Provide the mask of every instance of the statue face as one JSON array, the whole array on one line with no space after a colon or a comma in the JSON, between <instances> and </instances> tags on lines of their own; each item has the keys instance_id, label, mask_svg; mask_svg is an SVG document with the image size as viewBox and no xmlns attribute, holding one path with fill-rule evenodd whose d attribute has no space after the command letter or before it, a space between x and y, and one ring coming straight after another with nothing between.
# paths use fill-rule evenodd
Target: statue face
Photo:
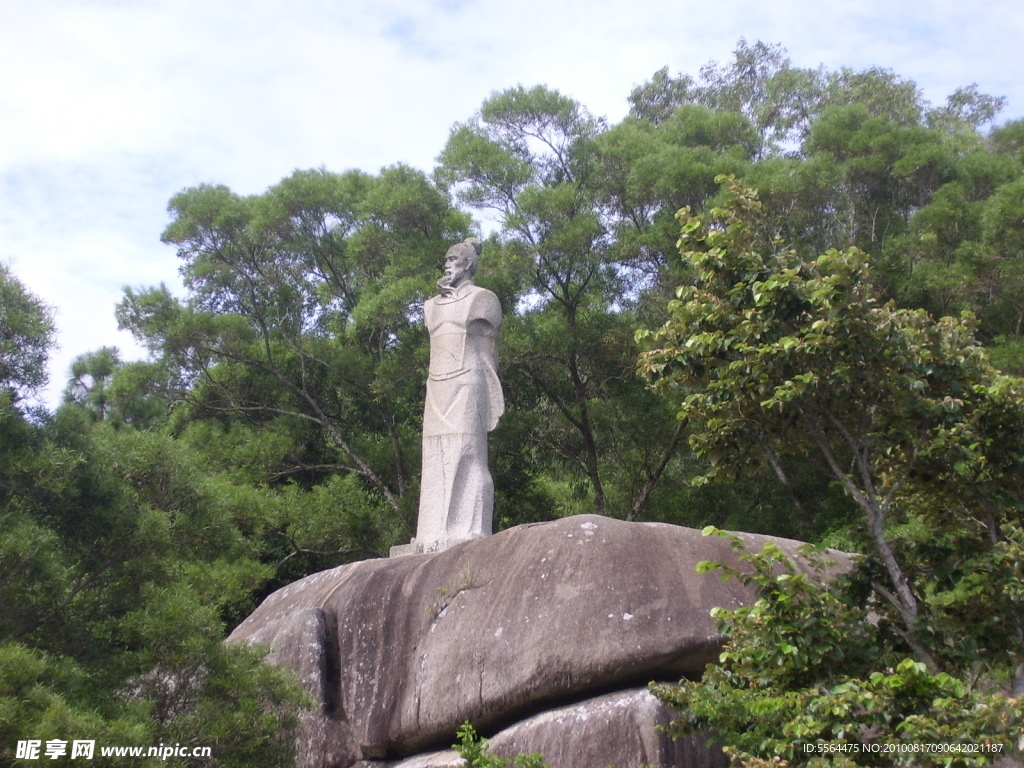
<instances>
[{"instance_id":1,"label":"statue face","mask_svg":"<svg viewBox=\"0 0 1024 768\"><path fill-rule=\"evenodd\" d=\"M446 257L444 274L439 284L455 289L472 277L474 271L475 261L470 248L452 247L447 253Z\"/></svg>"}]
</instances>

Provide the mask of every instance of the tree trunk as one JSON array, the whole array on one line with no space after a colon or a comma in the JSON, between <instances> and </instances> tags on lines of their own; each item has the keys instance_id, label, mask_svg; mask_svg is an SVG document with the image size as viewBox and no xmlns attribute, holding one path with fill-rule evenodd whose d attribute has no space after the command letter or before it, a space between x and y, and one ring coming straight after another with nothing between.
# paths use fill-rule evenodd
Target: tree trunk
<instances>
[{"instance_id":1,"label":"tree trunk","mask_svg":"<svg viewBox=\"0 0 1024 768\"><path fill-rule=\"evenodd\" d=\"M663 453L658 465L652 473L650 473L640 494L626 518L627 521L635 521L639 515L675 451L682 435L686 422L682 420L678 421L671 441Z\"/></svg>"}]
</instances>

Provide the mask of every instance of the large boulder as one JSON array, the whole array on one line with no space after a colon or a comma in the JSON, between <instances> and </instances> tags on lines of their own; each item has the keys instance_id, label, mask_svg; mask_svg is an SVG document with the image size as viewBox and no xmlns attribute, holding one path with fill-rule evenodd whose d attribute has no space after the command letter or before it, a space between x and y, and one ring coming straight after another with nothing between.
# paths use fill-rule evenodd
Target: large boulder
<instances>
[{"instance_id":1,"label":"large boulder","mask_svg":"<svg viewBox=\"0 0 1024 768\"><path fill-rule=\"evenodd\" d=\"M639 765L650 765L668 768L724 768L728 762L721 750L710 747L703 738L672 739L661 727L675 716L644 687L610 694L541 713L503 730L489 740L489 753L506 759L523 754L540 753L552 768L634 768ZM353 768L459 768L464 763L455 750L445 750L396 761L360 761Z\"/></svg>"},{"instance_id":2,"label":"large boulder","mask_svg":"<svg viewBox=\"0 0 1024 768\"><path fill-rule=\"evenodd\" d=\"M700 560L736 561L728 542L690 529L664 524L629 523L596 516L577 516L552 522L518 527L438 553L360 562L313 575L273 593L228 639L269 645L272 662L292 667L321 706L305 717L301 747L305 766L341 768L362 760L396 759L450 746L460 724L468 720L481 731L493 732L538 713L604 693L699 673L716 655L721 639L709 614L711 607L747 604L753 597L749 587L694 570ZM769 537L740 534L748 548L759 549ZM786 552L795 553L798 542L773 539Z\"/></svg>"},{"instance_id":3,"label":"large boulder","mask_svg":"<svg viewBox=\"0 0 1024 768\"><path fill-rule=\"evenodd\" d=\"M512 757L519 754L540 753L553 768L633 768L640 765L648 765L677 768L721 768L729 763L720 749L711 749L702 738L674 739L662 729L677 715L655 698L645 687L610 694L542 713L503 730L490 741L490 752L502 757Z\"/></svg>"}]
</instances>

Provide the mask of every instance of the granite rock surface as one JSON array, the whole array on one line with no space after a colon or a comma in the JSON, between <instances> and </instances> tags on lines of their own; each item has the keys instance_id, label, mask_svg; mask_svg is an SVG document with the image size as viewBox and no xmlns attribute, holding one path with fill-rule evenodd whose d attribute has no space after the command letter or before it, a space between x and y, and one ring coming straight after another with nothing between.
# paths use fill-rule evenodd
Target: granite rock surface
<instances>
[{"instance_id":1,"label":"granite rock surface","mask_svg":"<svg viewBox=\"0 0 1024 768\"><path fill-rule=\"evenodd\" d=\"M584 720L575 708L594 698L607 716L619 707L618 721L642 731L658 717L641 696L632 709L596 697L695 674L715 659L722 640L708 611L715 606L734 607L752 601L752 591L734 579L723 583L715 574L696 574L696 564L703 560L736 561L728 542L690 529L664 524L629 523L597 516L576 516L551 522L517 527L437 553L359 562L309 576L272 594L228 639L269 645L271 662L293 668L320 706L304 718L300 748L304 767L346 768L360 761L395 761L449 748L464 720L493 737L495 751L538 743L550 750L559 738L538 742L541 725L533 724L530 739L516 741L514 724L542 715L546 729L578 732L597 716L593 708ZM793 554L800 543L741 533L744 544L756 551L769 539ZM633 754L651 754L653 731L638 736Z\"/></svg>"}]
</instances>

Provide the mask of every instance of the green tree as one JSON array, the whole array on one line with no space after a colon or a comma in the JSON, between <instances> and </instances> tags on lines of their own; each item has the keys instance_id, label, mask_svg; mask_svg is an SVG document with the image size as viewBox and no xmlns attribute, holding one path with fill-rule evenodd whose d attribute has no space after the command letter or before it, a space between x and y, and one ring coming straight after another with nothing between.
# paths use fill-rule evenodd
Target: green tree
<instances>
[{"instance_id":1,"label":"green tree","mask_svg":"<svg viewBox=\"0 0 1024 768\"><path fill-rule=\"evenodd\" d=\"M819 243L829 247L857 246L877 258L881 256L888 240L904 231L913 212L927 203L936 190L955 178L956 150L941 132L928 129L916 123L904 124L890 115L874 116L862 103L826 109L812 127L803 150L813 160L835 169L835 184L828 203L833 215L843 221L847 228L846 236L838 241Z\"/></svg>"},{"instance_id":2,"label":"green tree","mask_svg":"<svg viewBox=\"0 0 1024 768\"><path fill-rule=\"evenodd\" d=\"M1006 412L1023 407L1019 381L998 375L975 342L970 318L932 320L925 312L878 304L872 293L868 260L859 251L832 251L810 261L780 246L764 255L757 250L755 219L760 206L750 191L732 182L729 200L705 221L682 212L681 249L698 276L692 286L681 288L670 308L672 317L659 332L638 334L653 347L642 357L642 371L662 392L680 391L680 417L702 426L691 435L691 445L712 463L706 479L733 474L740 468L788 454L816 454L833 482L839 483L862 511L874 554L884 566L890 586L875 589L898 613L904 637L922 660L934 664L933 652L919 635L922 590L913 586L906 564L899 562L891 537L892 518L929 514L944 528L958 526L976 517L970 505L987 493L997 506L972 531L984 551L1020 526L1013 472L1024 457L1015 454L1020 438L998 433Z\"/></svg>"},{"instance_id":3,"label":"green tree","mask_svg":"<svg viewBox=\"0 0 1024 768\"><path fill-rule=\"evenodd\" d=\"M973 85L957 90L942 107L929 107L915 83L885 69L798 69L779 47L740 41L731 61L707 64L698 74L670 77L667 68L633 92L631 117L608 130L600 139L621 135L610 147L612 252L627 264L632 251L644 267L638 276L660 275L661 285L645 294L641 326L659 323L653 303L666 304L672 287L692 280L687 267L664 248L675 239L670 213L685 205L698 212L721 201L707 183L717 173L739 174L758 189L764 218L756 233L767 252L778 235L804 254L856 246L871 256L875 286L880 298L941 315L972 311L978 319L977 336L992 349L992 359L1003 371L1024 371L1024 344L1017 332L1021 291L1016 259L997 233L1013 233L1013 183L1021 175L1014 124L993 129L989 140L980 131L998 115L1003 99L982 94ZM704 178L680 177L677 192L655 193L684 167L651 139L665 124L704 109L712 119L743 118L758 140L747 153L704 164ZM740 527L771 525L797 537L820 536L826 529L810 511L823 502L844 518L850 508L814 478L807 463L781 455L777 467L785 474L795 518L764 508L754 509ZM745 515L729 501L729 509L707 509L708 521L741 520ZM750 478L751 488L746 499L764 494L764 485ZM720 490L722 501L741 486L733 484ZM687 496L686 503L703 506L706 497ZM631 188L617 179L638 180ZM643 140L623 140L629 133Z\"/></svg>"},{"instance_id":4,"label":"green tree","mask_svg":"<svg viewBox=\"0 0 1024 768\"><path fill-rule=\"evenodd\" d=\"M958 88L947 99L946 106L930 111L927 116L928 123L950 131L958 131L963 129L976 130L982 126L992 122L1005 106L1007 101L1005 97L996 97L979 92L975 82L968 86Z\"/></svg>"},{"instance_id":5,"label":"green tree","mask_svg":"<svg viewBox=\"0 0 1024 768\"><path fill-rule=\"evenodd\" d=\"M667 119L682 105L700 105L717 111L744 115L756 129L762 140L759 150L761 158L798 151L813 125L828 108L859 105L873 117L883 117L904 126L926 124L946 130L975 129L993 120L1005 104L1005 99L980 93L975 85L957 89L942 108L929 108L916 84L886 69L874 68L858 71L847 68L829 71L822 66L814 69L794 67L782 45L759 42L751 44L741 37L730 62L723 64L712 60L700 69L698 79L684 73L672 78L667 67L655 73L650 81L635 88L629 97L631 115L656 124Z\"/></svg>"},{"instance_id":6,"label":"green tree","mask_svg":"<svg viewBox=\"0 0 1024 768\"><path fill-rule=\"evenodd\" d=\"M260 563L231 501L233 489L209 483L197 456L183 443L156 432L116 429L109 422L95 422L86 410L66 405L54 417L33 424L7 401L0 413L0 583L4 590L4 609L0 614L0 764L14 763L14 745L23 738L96 738L100 744L151 746L163 741L209 745L224 765L287 765L291 759L297 711L306 698L285 671L263 666L256 651L223 647L226 619L235 621L252 608L252 595L272 573Z\"/></svg>"},{"instance_id":7,"label":"green tree","mask_svg":"<svg viewBox=\"0 0 1024 768\"><path fill-rule=\"evenodd\" d=\"M448 243L464 236L467 222L420 173L398 165L375 177L359 172L298 171L262 195L243 198L222 187L204 186L184 191L171 201L172 222L163 239L177 247L189 296L179 301L163 288L128 292L118 311L120 322L146 343L177 382L177 397L190 405L177 419L214 418L293 433L299 442L290 476L308 486L336 473L353 474L408 528L413 525L425 341L418 305L431 291Z\"/></svg>"},{"instance_id":8,"label":"green tree","mask_svg":"<svg viewBox=\"0 0 1024 768\"><path fill-rule=\"evenodd\" d=\"M673 78L666 67L654 74L651 81L634 89L629 98L631 115L654 122L666 120L679 107L686 104L699 105L721 112L743 115L756 129L762 140L757 149L771 154L785 144L800 140L823 95L824 75L822 70L806 70L793 67L781 45L769 45L759 41L751 45L741 37L733 54L733 61L725 65L712 61L701 68L698 80L683 74Z\"/></svg>"},{"instance_id":9,"label":"green tree","mask_svg":"<svg viewBox=\"0 0 1024 768\"><path fill-rule=\"evenodd\" d=\"M675 211L685 206L700 210L718 191L713 178L722 173L742 174L748 170L762 143L752 124L740 114L712 110L702 106L687 105L678 108L668 117L656 123L630 118L602 133L596 140L599 162L595 184L601 209L612 239L610 255L620 270L627 270L631 295L637 298L648 292L662 299L671 267L677 266L678 259L671 247L676 237Z\"/></svg>"},{"instance_id":10,"label":"green tree","mask_svg":"<svg viewBox=\"0 0 1024 768\"><path fill-rule=\"evenodd\" d=\"M984 261L978 270L981 277L976 293L985 297L976 302L982 305L987 326L997 339L1014 340L1018 346L1024 336L1024 225L1024 173L998 187L986 201L981 217L982 240L986 247L982 252ZM1018 360L1016 366L1019 372L1024 360Z\"/></svg>"},{"instance_id":11,"label":"green tree","mask_svg":"<svg viewBox=\"0 0 1024 768\"><path fill-rule=\"evenodd\" d=\"M535 449L531 464L561 469L561 477L545 472L552 485L570 486L548 502L564 513L583 510L634 518L642 513L678 444L678 432L664 429L656 418L644 422L651 431L636 431L638 415L659 411L662 405L649 398L632 375L634 310L644 270L657 269L658 255L627 247L615 251L612 217L634 212L642 238L662 202L643 189L643 181L629 175L639 160L648 164L640 173L649 180L658 160L645 152L654 146L668 154L666 135L717 130L719 142L748 140L740 125L700 125L700 115L687 124L683 118L653 133L638 125L606 138L606 125L575 101L551 89L518 87L490 96L473 119L453 128L435 176L459 201L498 218L501 228L497 245L497 281L508 286L510 310L502 331L503 378L511 398L505 429ZM497 460L505 455L499 442Z\"/></svg>"},{"instance_id":12,"label":"green tree","mask_svg":"<svg viewBox=\"0 0 1024 768\"><path fill-rule=\"evenodd\" d=\"M867 620L863 610L833 574L827 587L821 572L806 567L827 568L829 561L819 552L804 548L804 570L800 570L773 544L751 554L736 537L711 528L704 533L732 537L742 568L703 562L701 570L721 570L723 578L739 578L756 589L760 598L751 606L713 611L721 630L728 638L718 663L707 668L701 680L653 687L654 694L681 714L669 727L676 736L690 736L710 730L735 765L764 768L781 764L818 766L985 765L1021 752L1017 742L1024 712L1021 700L967 684L946 672L929 672L925 664L902 657L881 625Z\"/></svg>"},{"instance_id":13,"label":"green tree","mask_svg":"<svg viewBox=\"0 0 1024 768\"><path fill-rule=\"evenodd\" d=\"M1019 576L1022 560L1021 477L1024 449L1020 425L1024 412L1024 382L998 373L974 339L972 318L934 320L923 311L899 309L874 299L868 258L858 250L831 251L810 260L772 240L766 248L757 221L761 205L751 191L727 179L728 198L703 220L681 210L680 250L695 272L694 284L680 288L669 308L671 318L659 331L638 333L650 347L641 360L641 373L679 405L680 417L691 423L691 446L711 464L703 479L728 479L767 462L784 481L780 456L807 456L858 505L863 520L853 540L863 540L869 556L855 571L861 622L873 611L885 633L877 659L911 652L929 676L921 695L936 695L968 678L978 687L1003 686L1017 696L1024 688L1024 673L1017 667L1024 645ZM775 681L771 696L786 696L791 683ZM899 674L918 675L913 666L899 669ZM778 645L763 652L789 653ZM743 613L728 618L747 621Z\"/></svg>"},{"instance_id":14,"label":"green tree","mask_svg":"<svg viewBox=\"0 0 1024 768\"><path fill-rule=\"evenodd\" d=\"M10 392L16 401L35 392L45 384L47 377L45 367L48 353L52 344L55 331L51 310L35 296L29 292L4 264L0 264L0 387Z\"/></svg>"},{"instance_id":15,"label":"green tree","mask_svg":"<svg viewBox=\"0 0 1024 768\"><path fill-rule=\"evenodd\" d=\"M524 261L533 295L525 298L537 307L505 323L502 353L508 368L521 370L553 417L570 429L571 438L553 441L590 481L595 513L607 514L607 498L600 463L600 440L592 413L592 404L608 375L608 356L602 355L601 338L594 325L609 317L605 307L615 277L604 255L608 240L586 184L595 164L592 142L603 126L574 100L540 86L529 90L520 87L490 96L475 119L455 127L441 156L437 176L463 203L498 214L511 251Z\"/></svg>"},{"instance_id":16,"label":"green tree","mask_svg":"<svg viewBox=\"0 0 1024 768\"><path fill-rule=\"evenodd\" d=\"M915 83L885 69L801 69L794 66L780 46L740 41L730 62L707 64L696 78L685 74L672 79L665 68L633 92L631 114L649 125L662 124L681 108L707 107L718 113L746 117L762 140L754 162L746 169L716 170L743 176L759 190L771 231L780 233L792 246L815 252L856 246L872 255L878 287L884 297L940 315L970 310L979 318L979 337L999 349L995 360L1008 369L1021 370L1020 336L1014 320L1020 316L1021 286L1014 258L1001 241L1000 232L1013 232L1014 185L1023 173L1015 123L993 128L988 138L983 133L1005 106L1005 98L982 94L974 84L956 89L940 107L927 104ZM700 211L703 206L688 200L683 204Z\"/></svg>"},{"instance_id":17,"label":"green tree","mask_svg":"<svg viewBox=\"0 0 1024 768\"><path fill-rule=\"evenodd\" d=\"M122 364L116 347L104 347L99 350L79 355L72 363L70 371L71 375L64 392L64 401L85 408L91 412L97 420L102 421L108 417L110 408L108 389L115 372Z\"/></svg>"}]
</instances>

